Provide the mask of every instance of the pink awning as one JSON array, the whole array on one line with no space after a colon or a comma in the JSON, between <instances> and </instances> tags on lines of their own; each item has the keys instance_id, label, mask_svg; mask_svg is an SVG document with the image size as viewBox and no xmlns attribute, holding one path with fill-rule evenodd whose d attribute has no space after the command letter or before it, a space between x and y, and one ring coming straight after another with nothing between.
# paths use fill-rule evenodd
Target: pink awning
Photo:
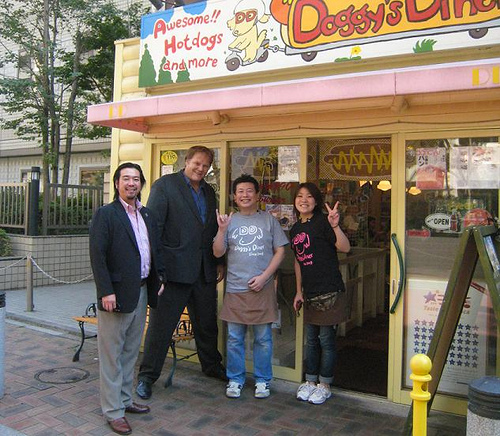
<instances>
[{"instance_id":1,"label":"pink awning","mask_svg":"<svg viewBox=\"0 0 500 436\"><path fill-rule=\"evenodd\" d=\"M211 112L248 108L260 108L276 106L388 96L405 96L417 94L472 90L500 87L500 58L486 60L406 68L300 80L191 92L149 97L140 99L114 102L88 107L88 123L147 133L152 118L162 116Z\"/></svg>"}]
</instances>

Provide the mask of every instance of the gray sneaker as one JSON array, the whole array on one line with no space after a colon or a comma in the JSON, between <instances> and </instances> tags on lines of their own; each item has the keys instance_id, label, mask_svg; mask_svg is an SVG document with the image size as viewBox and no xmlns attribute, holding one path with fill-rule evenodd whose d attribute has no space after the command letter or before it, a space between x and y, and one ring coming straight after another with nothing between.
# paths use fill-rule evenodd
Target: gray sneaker
<instances>
[{"instance_id":1,"label":"gray sneaker","mask_svg":"<svg viewBox=\"0 0 500 436\"><path fill-rule=\"evenodd\" d=\"M266 398L270 396L270 392L269 383L262 382L258 382L255 386L255 398L261 399Z\"/></svg>"},{"instance_id":2,"label":"gray sneaker","mask_svg":"<svg viewBox=\"0 0 500 436\"><path fill-rule=\"evenodd\" d=\"M327 399L331 397L331 391L329 385L328 387L323 385L319 384L314 391L310 396L308 402L312 404L317 404L315 405L323 404Z\"/></svg>"},{"instance_id":3,"label":"gray sneaker","mask_svg":"<svg viewBox=\"0 0 500 436\"><path fill-rule=\"evenodd\" d=\"M236 382L232 381L227 385L226 390L226 396L230 398L239 398L241 394L242 386L242 385Z\"/></svg>"}]
</instances>

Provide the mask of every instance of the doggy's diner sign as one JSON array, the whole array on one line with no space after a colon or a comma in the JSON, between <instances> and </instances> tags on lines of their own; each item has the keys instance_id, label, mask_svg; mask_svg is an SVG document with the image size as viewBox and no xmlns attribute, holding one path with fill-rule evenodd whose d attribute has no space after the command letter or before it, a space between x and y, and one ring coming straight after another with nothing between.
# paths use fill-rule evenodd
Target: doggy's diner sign
<instances>
[{"instance_id":1,"label":"doggy's diner sign","mask_svg":"<svg viewBox=\"0 0 500 436\"><path fill-rule=\"evenodd\" d=\"M139 86L147 87L248 73L254 73L313 64L358 61L364 59L495 44L500 40L500 0L243 0L208 0L170 9L142 17Z\"/></svg>"}]
</instances>

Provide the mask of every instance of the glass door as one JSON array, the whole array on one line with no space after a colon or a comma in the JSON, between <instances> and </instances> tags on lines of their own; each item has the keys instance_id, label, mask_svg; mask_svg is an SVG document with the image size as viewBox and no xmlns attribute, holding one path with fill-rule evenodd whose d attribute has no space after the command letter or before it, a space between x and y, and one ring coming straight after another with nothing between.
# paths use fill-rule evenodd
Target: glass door
<instances>
[{"instance_id":1,"label":"glass door","mask_svg":"<svg viewBox=\"0 0 500 436\"><path fill-rule=\"evenodd\" d=\"M181 145L157 144L155 147L156 158L152 161L155 166L153 173L155 179L167 174L171 174L182 170L185 166L185 159L189 148L197 144ZM205 180L215 191L219 208L225 207L221 202L221 186L224 186L225 174L220 170L224 165L224 160L225 156L220 147L207 144L202 145L212 149L214 153L214 159L211 167L205 176ZM176 346L177 353L181 356L191 356L189 360L198 361L197 355L192 353L197 348L194 340L189 341L183 341ZM220 310L223 295L221 284L218 285L218 305ZM222 334L219 334L219 349L222 353L225 349L225 342ZM219 332L223 331L221 324L219 322Z\"/></svg>"},{"instance_id":2,"label":"glass door","mask_svg":"<svg viewBox=\"0 0 500 436\"><path fill-rule=\"evenodd\" d=\"M159 177L177 172L184 168L186 155L189 147L178 149L163 149L164 147L159 151L160 156L159 161L160 165L159 172ZM220 197L220 183L221 171L220 152L219 148L211 148L214 152L214 160L205 178L205 181L210 184L215 191L217 196L218 201Z\"/></svg>"},{"instance_id":3,"label":"glass door","mask_svg":"<svg viewBox=\"0 0 500 436\"><path fill-rule=\"evenodd\" d=\"M426 352L434 331L435 324L455 257L460 236L465 228L472 225L498 224L500 176L500 145L498 136L477 136L457 137L453 136L405 140L405 240L404 244L406 281L402 340L403 346L401 382L402 389L411 389L409 361L414 354ZM442 394L434 404L445 410L464 412L469 384L472 380L497 373L497 327L491 308L491 302L480 265L478 265L463 308L461 317L438 388L438 394Z\"/></svg>"},{"instance_id":4,"label":"glass door","mask_svg":"<svg viewBox=\"0 0 500 436\"><path fill-rule=\"evenodd\" d=\"M346 255L340 252L339 257L342 275L350 302L349 320L338 327L337 358L333 385L340 388L387 397L389 338L389 290L388 286L390 241L392 185L391 180L391 137L367 137L363 138L321 138L308 140L308 154L307 179L319 187L326 202L332 206L338 201L341 214L341 227L351 242L351 251Z\"/></svg>"},{"instance_id":5,"label":"glass door","mask_svg":"<svg viewBox=\"0 0 500 436\"><path fill-rule=\"evenodd\" d=\"M254 142L230 143L229 158L230 167L226 200L230 211L236 211L231 188L233 181L244 173L252 176L260 183L260 208L275 216L288 236L288 232L295 221L293 210L293 197L298 184L304 176L305 172L303 167L305 148L300 141L275 141ZM302 361L302 340L302 324L296 316L293 306L293 300L295 293L295 277L293 267L294 260L292 250L287 246L285 251L286 255L276 274L275 281L279 311L279 319L273 325L273 363L274 375L279 378L297 381L301 381ZM246 352L247 368L252 368L252 341L247 337L246 344Z\"/></svg>"}]
</instances>

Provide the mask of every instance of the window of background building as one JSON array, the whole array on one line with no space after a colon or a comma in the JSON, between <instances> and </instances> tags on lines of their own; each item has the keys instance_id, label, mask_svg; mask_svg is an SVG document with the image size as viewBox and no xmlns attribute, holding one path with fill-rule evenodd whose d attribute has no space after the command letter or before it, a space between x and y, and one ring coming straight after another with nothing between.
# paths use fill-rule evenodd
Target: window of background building
<instances>
[{"instance_id":1,"label":"window of background building","mask_svg":"<svg viewBox=\"0 0 500 436\"><path fill-rule=\"evenodd\" d=\"M108 168L104 168L90 168L80 169L80 185L89 185L94 186L103 187L104 183L104 176L109 170Z\"/></svg>"},{"instance_id":2,"label":"window of background building","mask_svg":"<svg viewBox=\"0 0 500 436\"><path fill-rule=\"evenodd\" d=\"M26 51L22 50L20 50L18 59L17 72L17 77L18 79L27 78L31 77L31 56Z\"/></svg>"},{"instance_id":3,"label":"window of background building","mask_svg":"<svg viewBox=\"0 0 500 436\"><path fill-rule=\"evenodd\" d=\"M25 169L21 169L20 172L20 181L24 183L24 182L28 182L30 180L30 176L31 170Z\"/></svg>"}]
</instances>

